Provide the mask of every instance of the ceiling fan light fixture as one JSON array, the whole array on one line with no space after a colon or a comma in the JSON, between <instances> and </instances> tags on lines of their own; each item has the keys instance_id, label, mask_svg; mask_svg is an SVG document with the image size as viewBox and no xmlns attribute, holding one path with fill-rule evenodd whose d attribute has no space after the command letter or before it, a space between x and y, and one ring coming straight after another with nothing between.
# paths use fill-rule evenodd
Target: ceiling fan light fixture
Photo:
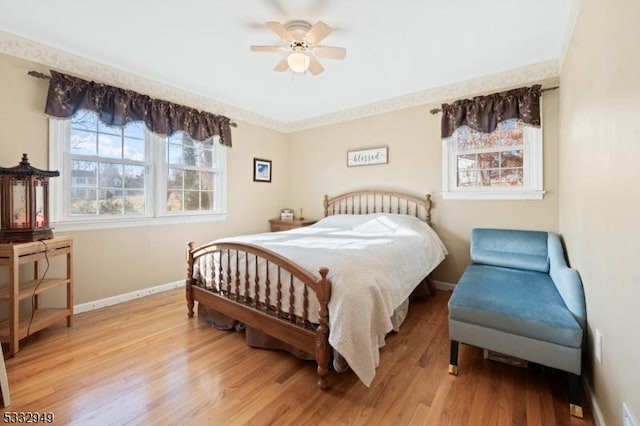
<instances>
[{"instance_id":1,"label":"ceiling fan light fixture","mask_svg":"<svg viewBox=\"0 0 640 426\"><path fill-rule=\"evenodd\" d=\"M309 57L302 53L296 52L290 54L287 58L287 62L291 70L298 73L304 73L308 68L311 62Z\"/></svg>"}]
</instances>

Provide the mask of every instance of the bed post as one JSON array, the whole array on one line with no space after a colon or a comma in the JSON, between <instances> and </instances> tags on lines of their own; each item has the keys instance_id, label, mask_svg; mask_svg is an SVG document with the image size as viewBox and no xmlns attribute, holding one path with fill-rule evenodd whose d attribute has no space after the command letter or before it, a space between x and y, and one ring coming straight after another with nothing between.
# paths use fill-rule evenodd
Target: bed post
<instances>
[{"instance_id":1,"label":"bed post","mask_svg":"<svg viewBox=\"0 0 640 426\"><path fill-rule=\"evenodd\" d=\"M324 204L324 217L327 217L328 215L328 204L329 206L328 196L326 193L324 196L323 206Z\"/></svg>"},{"instance_id":2,"label":"bed post","mask_svg":"<svg viewBox=\"0 0 640 426\"><path fill-rule=\"evenodd\" d=\"M193 241L188 243L187 258L188 265L187 270L187 276L185 285L186 291L186 297L188 312L188 317L191 318L194 316L194 303L192 287L193 281L193 251L194 245Z\"/></svg>"},{"instance_id":3,"label":"bed post","mask_svg":"<svg viewBox=\"0 0 640 426\"><path fill-rule=\"evenodd\" d=\"M320 304L319 311L319 325L316 331L316 336L315 355L317 363L318 387L324 391L328 386L329 362L331 354L331 348L328 341L329 329L329 316L328 305L331 295L331 283L327 278L328 268L322 267L319 271L322 278L319 283L317 294L318 300Z\"/></svg>"},{"instance_id":4,"label":"bed post","mask_svg":"<svg viewBox=\"0 0 640 426\"><path fill-rule=\"evenodd\" d=\"M425 205L426 209L426 221L428 225L431 225L431 209L432 207L431 194L426 194L426 201Z\"/></svg>"}]
</instances>

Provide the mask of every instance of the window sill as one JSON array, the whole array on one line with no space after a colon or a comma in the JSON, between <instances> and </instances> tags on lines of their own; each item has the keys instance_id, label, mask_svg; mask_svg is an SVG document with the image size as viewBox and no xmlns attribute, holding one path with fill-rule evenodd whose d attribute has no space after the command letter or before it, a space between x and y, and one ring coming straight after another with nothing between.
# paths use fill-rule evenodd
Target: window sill
<instances>
[{"instance_id":1,"label":"window sill","mask_svg":"<svg viewBox=\"0 0 640 426\"><path fill-rule=\"evenodd\" d=\"M51 224L52 229L56 232L78 231L135 227L139 227L165 225L194 223L198 223L216 221L225 221L228 217L227 213L222 214L177 215L157 217L146 217L118 219L99 220L87 220L65 221L55 222Z\"/></svg>"},{"instance_id":2,"label":"window sill","mask_svg":"<svg viewBox=\"0 0 640 426\"><path fill-rule=\"evenodd\" d=\"M543 199L546 191L539 191L534 190L530 191L497 191L491 192L487 191L481 192L460 191L454 192L442 192L442 198L446 200L539 200Z\"/></svg>"}]
</instances>

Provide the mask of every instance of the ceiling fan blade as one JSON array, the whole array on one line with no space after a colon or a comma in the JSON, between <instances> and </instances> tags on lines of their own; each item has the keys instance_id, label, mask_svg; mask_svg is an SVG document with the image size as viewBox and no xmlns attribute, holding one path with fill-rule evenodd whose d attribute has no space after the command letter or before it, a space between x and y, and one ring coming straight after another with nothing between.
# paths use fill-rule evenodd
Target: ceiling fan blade
<instances>
[{"instance_id":1,"label":"ceiling fan blade","mask_svg":"<svg viewBox=\"0 0 640 426\"><path fill-rule=\"evenodd\" d=\"M282 46L275 46L254 45L250 46L251 51L258 52L276 52L280 51L287 50L287 48Z\"/></svg>"},{"instance_id":2,"label":"ceiling fan blade","mask_svg":"<svg viewBox=\"0 0 640 426\"><path fill-rule=\"evenodd\" d=\"M341 47L319 46L314 48L313 53L319 57L340 60L344 59L346 56L346 49Z\"/></svg>"},{"instance_id":3,"label":"ceiling fan blade","mask_svg":"<svg viewBox=\"0 0 640 426\"><path fill-rule=\"evenodd\" d=\"M312 73L310 74L316 75L322 73L324 70L324 68L316 58L312 57L310 57L310 64L308 68L308 71Z\"/></svg>"},{"instance_id":4,"label":"ceiling fan blade","mask_svg":"<svg viewBox=\"0 0 640 426\"><path fill-rule=\"evenodd\" d=\"M274 67L274 71L278 72L282 72L287 70L289 67L287 60L287 57L285 57Z\"/></svg>"},{"instance_id":5,"label":"ceiling fan blade","mask_svg":"<svg viewBox=\"0 0 640 426\"><path fill-rule=\"evenodd\" d=\"M270 28L274 32L281 38L286 41L289 42L295 41L295 37L279 22L271 21L266 23L266 26Z\"/></svg>"},{"instance_id":6,"label":"ceiling fan blade","mask_svg":"<svg viewBox=\"0 0 640 426\"><path fill-rule=\"evenodd\" d=\"M304 37L307 42L313 44L317 44L329 35L332 31L330 27L322 21L318 21L316 24L311 27Z\"/></svg>"}]
</instances>

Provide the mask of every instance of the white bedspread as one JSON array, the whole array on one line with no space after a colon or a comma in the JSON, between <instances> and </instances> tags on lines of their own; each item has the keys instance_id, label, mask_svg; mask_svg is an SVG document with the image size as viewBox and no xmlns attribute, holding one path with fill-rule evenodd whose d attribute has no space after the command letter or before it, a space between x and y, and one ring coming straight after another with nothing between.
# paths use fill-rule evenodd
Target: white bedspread
<instances>
[{"instance_id":1,"label":"white bedspread","mask_svg":"<svg viewBox=\"0 0 640 426\"><path fill-rule=\"evenodd\" d=\"M330 318L330 344L348 363L351 368L365 385L369 386L375 375L375 370L379 363L379 348L385 344L385 335L392 330L391 315L419 283L427 275L443 260L447 253L445 246L435 232L425 223L411 216L379 213L364 215L336 215L325 218L313 225L284 232L257 234L224 239L217 242L236 241L250 243L270 249L294 261L316 275L320 267L325 266L329 268L328 278L332 281L332 296L329 304Z\"/></svg>"}]
</instances>

